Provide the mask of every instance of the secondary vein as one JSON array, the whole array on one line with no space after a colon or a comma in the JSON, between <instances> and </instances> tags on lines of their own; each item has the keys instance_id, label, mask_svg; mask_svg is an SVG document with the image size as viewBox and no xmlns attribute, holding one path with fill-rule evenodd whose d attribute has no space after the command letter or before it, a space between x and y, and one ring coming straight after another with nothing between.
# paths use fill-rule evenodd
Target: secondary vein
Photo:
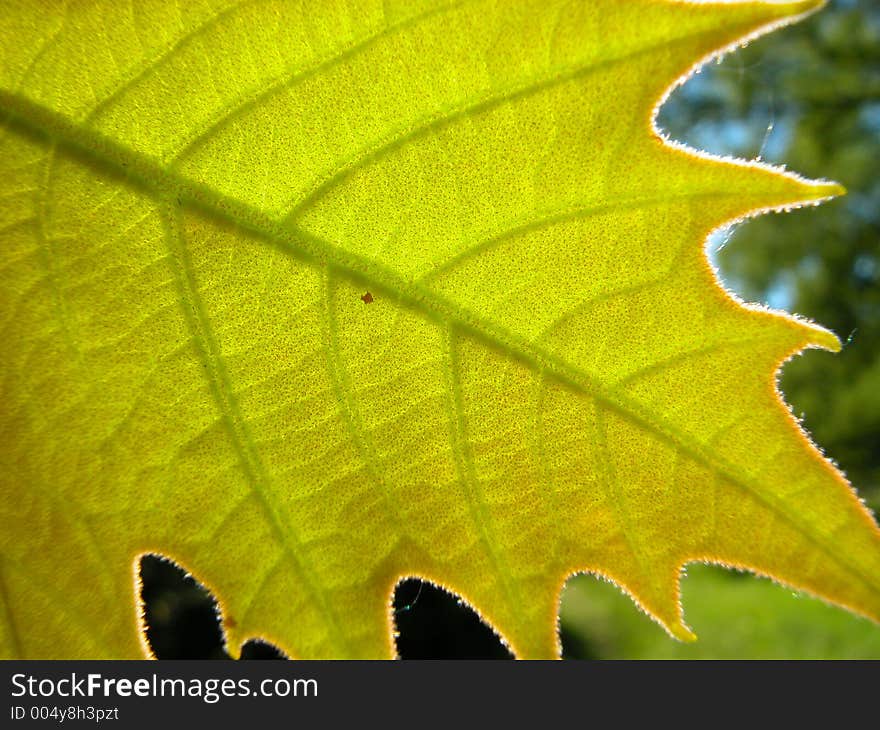
<instances>
[{"instance_id":1,"label":"secondary vein","mask_svg":"<svg viewBox=\"0 0 880 730\"><path fill-rule=\"evenodd\" d=\"M300 579L332 629L329 634L331 640L341 642L345 655L352 655L341 624L331 602L322 589L294 527L283 523L265 490L270 485L270 478L263 464L239 407L208 317L198 292L191 261L180 230L179 214L172 202L167 201L162 207L170 263L178 288L182 310L192 335L194 343L206 369L211 390L252 492L257 499L278 542Z\"/></svg>"}]
</instances>

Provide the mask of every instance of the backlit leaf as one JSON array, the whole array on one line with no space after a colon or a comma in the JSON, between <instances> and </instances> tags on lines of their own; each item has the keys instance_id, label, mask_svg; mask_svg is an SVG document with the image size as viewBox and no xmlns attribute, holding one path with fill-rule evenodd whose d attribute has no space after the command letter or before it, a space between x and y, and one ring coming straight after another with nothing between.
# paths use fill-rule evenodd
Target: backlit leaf
<instances>
[{"instance_id":1,"label":"backlit leaf","mask_svg":"<svg viewBox=\"0 0 880 730\"><path fill-rule=\"evenodd\" d=\"M712 228L750 213L828 198L841 189L754 164L700 158L661 140L651 127L652 109L674 81L708 55L814 8L817 2L692 4L655 0L399 2L4 2L0 6L0 329L0 653L8 657L136 657L143 653L135 600L136 560L146 551L168 555L190 570L219 597L231 652L247 637L264 636L297 658L392 656L390 598L401 576L423 576L465 596L523 658L557 655L557 597L568 575L587 570L612 578L676 637L690 638L677 601L680 567L695 559L745 567L880 618L880 532L843 478L805 438L774 387L778 364L807 346L838 348L836 336L815 325L737 303L718 286L702 243Z\"/></svg>"}]
</instances>

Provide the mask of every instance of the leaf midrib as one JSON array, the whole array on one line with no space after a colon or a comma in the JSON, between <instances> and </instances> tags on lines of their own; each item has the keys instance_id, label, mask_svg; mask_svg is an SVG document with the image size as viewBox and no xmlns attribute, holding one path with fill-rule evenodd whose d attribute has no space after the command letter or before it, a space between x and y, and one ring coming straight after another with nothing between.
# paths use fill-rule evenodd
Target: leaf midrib
<instances>
[{"instance_id":1,"label":"leaf midrib","mask_svg":"<svg viewBox=\"0 0 880 730\"><path fill-rule=\"evenodd\" d=\"M833 541L788 509L782 501L764 493L758 482L700 444L693 444L672 425L648 412L638 403L540 347L525 341L508 331L482 319L459 305L379 264L288 223L284 225L250 205L161 167L154 159L94 130L81 128L68 118L19 94L0 89L0 106L8 112L7 123L33 135L46 136L84 156L89 160L127 178L150 193L160 208L162 198L174 198L216 218L249 231L289 255L323 265L421 312L444 326L450 326L524 363L577 392L593 397L608 409L737 486L784 520L875 594L880 595L880 582L847 554L839 551Z\"/></svg>"}]
</instances>

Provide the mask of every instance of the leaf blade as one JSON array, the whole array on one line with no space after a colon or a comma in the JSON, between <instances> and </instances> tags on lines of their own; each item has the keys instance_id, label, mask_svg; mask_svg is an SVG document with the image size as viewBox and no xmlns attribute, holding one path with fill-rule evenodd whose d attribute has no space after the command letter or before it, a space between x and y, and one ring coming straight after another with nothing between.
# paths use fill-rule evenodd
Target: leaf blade
<instances>
[{"instance_id":1,"label":"leaf blade","mask_svg":"<svg viewBox=\"0 0 880 730\"><path fill-rule=\"evenodd\" d=\"M40 355L41 371L73 372L68 384L53 384L33 402L80 407L74 420L89 438L79 447L58 436L33 456L3 452L16 477L5 485L61 482L62 503L89 506L75 526L113 549L77 574L79 582L114 565L102 599L107 606L131 590L130 561L145 549L166 552L194 569L224 600L230 644L257 632L300 656L377 656L391 653L388 596L399 576L414 573L452 587L476 604L522 657L556 654L555 611L560 585L571 572L586 569L612 576L679 638L689 637L678 607L678 571L688 559L710 559L751 566L819 592L831 581L835 600L870 614L878 593L877 529L837 472L805 441L776 394L771 377L782 359L809 344L837 347L831 333L789 318L746 310L722 292L696 243L715 226L749 212L827 197L839 190L753 165L700 161L634 127L624 134L637 173L603 177L604 209L591 186L572 186L571 163L552 156L522 128L524 157L507 134L515 100L549 105L561 130L560 110L601 97L596 89L568 87L566 98L543 98L586 73L579 65L510 87L441 114L410 135L378 129L379 154L357 151L334 168L317 158L292 177L294 155L271 146L298 141L295 126L276 139L264 116L291 121L259 103L247 108L263 114L257 165L233 162L255 137L239 127L228 150L217 135L195 155L168 162L175 124L131 115L124 103L143 82L156 82L203 33L195 26L95 105L8 86L0 94L13 144L39 158L48 144L53 150L33 184L54 207L26 211L44 226L44 268L83 273L89 240L139 242L138 268L119 251L103 282L117 307L134 292L161 292L162 307L146 315L133 305L126 321L85 278L56 289L54 311L6 327L16 335L3 351L10 360L75 329L91 332L99 350L59 363L53 344ZM644 110L694 58L814 4L717 6L701 9L643 3L664 22L644 27L662 36L674 19L713 25L665 48L664 74L630 54L630 94ZM754 460L761 443L743 430L790 436L784 459L835 490L836 499L805 521L797 499L736 465ZM34 650L132 655L136 632L118 616L93 642L55 636ZM555 206L524 205L517 167L535 176L547 167L560 177L546 191ZM9 390L25 434L42 418L28 400L38 389L16 364L7 369L26 385ZM484 200L483 246L468 259L469 237L453 235L467 217L463 199ZM737 514L752 521L751 543L774 530L789 537L768 556L743 542ZM710 434L693 416L693 406L723 400L729 406ZM714 356L706 383L684 369L688 350ZM444 150L459 154L454 168L473 173L475 194L444 172ZM452 22L443 7L400 22L404 36L424 21ZM635 261L651 262L660 292L630 278ZM573 135L559 136L571 159L599 159ZM712 482L711 495L676 490L681 459L693 485ZM730 356L739 379L760 360L761 372L742 386L723 370L718 354ZM823 527L841 515L860 529L841 542ZM712 506L714 538L682 495ZM743 421L735 401L746 394L765 418ZM155 289L132 286L128 270L153 272ZM666 200L666 216L646 216L638 200ZM53 35L24 67L24 77L52 52ZM398 207L363 212L377 189ZM467 158L497 161L499 148L523 165L467 164ZM514 71L531 80L528 49L519 49ZM24 614L52 614L25 588L16 589L32 603ZM439 220L436 206L458 196L457 214ZM682 531L677 543L650 529L655 522ZM392 36L380 30L343 60ZM631 211L615 210L615 186L627 193ZM233 8L203 31L242 19ZM152 509L174 511L174 535ZM83 537L62 537L56 562ZM75 491L84 475L99 484L83 497ZM421 191L403 207L401 180ZM562 452L543 432L550 427L570 451ZM260 571L232 568L247 554ZM589 216L571 219L571 195ZM615 249L621 235L648 243ZM139 348L115 353L113 345L134 339ZM674 397L689 391L690 417ZM560 505L573 524L562 526L553 511ZM4 553L26 561L19 549L4 543ZM586 280L598 282L590 300L583 295ZM93 410L107 433L85 421ZM821 566L803 570L804 551ZM610 16L637 11L602 5ZM332 55L313 77L336 68ZM678 252L658 243L681 239ZM600 262L584 268L585 251ZM365 307L362 284L375 299ZM707 212L694 201L717 201ZM408 212L420 228L405 227ZM148 343L162 343L158 359Z\"/></svg>"}]
</instances>

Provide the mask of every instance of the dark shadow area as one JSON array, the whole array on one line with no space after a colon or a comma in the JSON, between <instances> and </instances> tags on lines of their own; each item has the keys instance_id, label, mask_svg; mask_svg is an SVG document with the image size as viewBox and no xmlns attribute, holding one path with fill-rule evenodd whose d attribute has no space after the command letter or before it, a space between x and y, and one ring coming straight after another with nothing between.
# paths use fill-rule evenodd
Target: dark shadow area
<instances>
[{"instance_id":1,"label":"dark shadow area","mask_svg":"<svg viewBox=\"0 0 880 730\"><path fill-rule=\"evenodd\" d=\"M288 657L275 646L272 644L263 640L254 639L244 643L241 651L240 658L244 660L286 660Z\"/></svg>"},{"instance_id":2,"label":"dark shadow area","mask_svg":"<svg viewBox=\"0 0 880 730\"><path fill-rule=\"evenodd\" d=\"M144 608L147 639L157 659L230 659L223 646L223 634L219 623L216 602L210 592L174 562L155 555L145 555L141 560L141 598ZM286 659L285 655L275 646L265 641L255 639L247 641L242 647L241 659L251 660Z\"/></svg>"},{"instance_id":3,"label":"dark shadow area","mask_svg":"<svg viewBox=\"0 0 880 730\"><path fill-rule=\"evenodd\" d=\"M141 594L144 610L147 639L157 659L223 659L228 657L223 647L223 639L217 616L216 602L207 590L175 563L155 555L144 555L141 560L140 566L142 583Z\"/></svg>"},{"instance_id":4,"label":"dark shadow area","mask_svg":"<svg viewBox=\"0 0 880 730\"><path fill-rule=\"evenodd\" d=\"M475 612L453 595L428 583L415 579L408 579L398 584L394 599L395 619L398 633L396 641L399 655L403 659L512 659L511 654L492 630L482 622Z\"/></svg>"}]
</instances>

